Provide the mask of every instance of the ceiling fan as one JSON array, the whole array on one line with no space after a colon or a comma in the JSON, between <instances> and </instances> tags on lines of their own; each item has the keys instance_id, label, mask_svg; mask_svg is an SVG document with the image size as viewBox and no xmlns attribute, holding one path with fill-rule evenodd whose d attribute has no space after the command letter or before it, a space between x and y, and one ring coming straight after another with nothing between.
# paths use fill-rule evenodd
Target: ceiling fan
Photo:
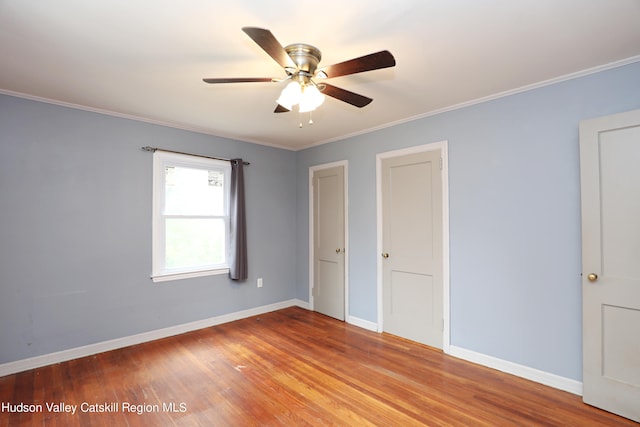
<instances>
[{"instance_id":1,"label":"ceiling fan","mask_svg":"<svg viewBox=\"0 0 640 427\"><path fill-rule=\"evenodd\" d=\"M313 46L301 43L291 44L283 47L269 30L255 27L243 27L242 30L283 68L287 76L283 78L257 77L221 78L203 78L204 82L213 84L226 83L267 82L281 82L289 80L290 82L283 90L277 101L275 113L290 112L296 104L300 112L311 112L322 103L326 95L355 106L361 108L371 103L373 99L335 86L327 83L315 81L396 66L396 62L393 56L389 51L385 50L324 67L317 68L322 56L320 50Z\"/></svg>"}]
</instances>

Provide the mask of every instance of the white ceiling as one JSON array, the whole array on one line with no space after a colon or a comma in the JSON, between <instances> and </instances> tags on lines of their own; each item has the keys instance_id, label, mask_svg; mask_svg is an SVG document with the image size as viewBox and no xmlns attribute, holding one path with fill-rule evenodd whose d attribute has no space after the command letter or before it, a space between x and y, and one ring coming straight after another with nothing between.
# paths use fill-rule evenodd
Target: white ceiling
<instances>
[{"instance_id":1,"label":"white ceiling","mask_svg":"<svg viewBox=\"0 0 640 427\"><path fill-rule=\"evenodd\" d=\"M292 149L311 146L423 116L503 93L605 66L640 60L640 0L325 0L321 2L245 0L90 0L0 0L0 91L146 120L231 138ZM285 77L284 71L240 29L244 26L268 28L282 44L309 43L322 50L321 67L384 49L391 51L397 60L397 67L330 79L332 84L375 99L362 110L329 97L313 115L314 125L299 127L299 113L274 114L275 101L283 85L278 83L204 84L202 77Z\"/></svg>"}]
</instances>

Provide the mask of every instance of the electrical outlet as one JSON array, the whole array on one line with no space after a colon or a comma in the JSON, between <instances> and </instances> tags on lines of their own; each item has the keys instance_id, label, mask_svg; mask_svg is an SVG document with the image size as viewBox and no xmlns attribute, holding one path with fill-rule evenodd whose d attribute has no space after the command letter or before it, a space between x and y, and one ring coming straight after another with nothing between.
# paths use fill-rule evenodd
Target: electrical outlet
<instances>
[{"instance_id":1,"label":"electrical outlet","mask_svg":"<svg viewBox=\"0 0 640 427\"><path fill-rule=\"evenodd\" d=\"M259 288L263 287L263 280L262 278L258 278L257 281L257 287Z\"/></svg>"}]
</instances>

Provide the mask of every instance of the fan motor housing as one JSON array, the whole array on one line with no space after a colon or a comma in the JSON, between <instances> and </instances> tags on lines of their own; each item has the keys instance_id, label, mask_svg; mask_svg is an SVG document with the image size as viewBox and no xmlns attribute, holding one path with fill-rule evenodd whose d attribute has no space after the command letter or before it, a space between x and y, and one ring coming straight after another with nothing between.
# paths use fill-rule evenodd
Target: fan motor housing
<instances>
[{"instance_id":1,"label":"fan motor housing","mask_svg":"<svg viewBox=\"0 0 640 427\"><path fill-rule=\"evenodd\" d=\"M311 77L315 73L317 66L321 59L321 51L317 48L308 44L298 43L285 46L284 49L292 60L297 66L298 71L302 72L301 74L307 77Z\"/></svg>"}]
</instances>

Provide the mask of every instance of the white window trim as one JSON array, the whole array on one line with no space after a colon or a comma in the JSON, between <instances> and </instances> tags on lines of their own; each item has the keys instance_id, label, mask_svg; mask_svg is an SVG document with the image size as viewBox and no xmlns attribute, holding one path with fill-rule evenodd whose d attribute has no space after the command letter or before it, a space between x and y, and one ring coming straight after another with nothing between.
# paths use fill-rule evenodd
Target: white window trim
<instances>
[{"instance_id":1,"label":"white window trim","mask_svg":"<svg viewBox=\"0 0 640 427\"><path fill-rule=\"evenodd\" d=\"M227 169L224 176L230 179L230 164L224 161L161 151L154 152L153 163L152 239L152 271L151 278L153 282L163 282L198 277L223 274L229 274L229 265L212 268L208 266L197 268L192 268L184 271L174 270L163 271L164 244L163 217L161 213L164 191L164 169L166 165L182 166L190 168L199 168L210 169L211 167ZM229 196L227 191L225 202L228 210ZM229 241L224 245L229 250ZM225 182L225 186L229 186L229 182ZM226 259L230 259L228 253Z\"/></svg>"},{"instance_id":2,"label":"white window trim","mask_svg":"<svg viewBox=\"0 0 640 427\"><path fill-rule=\"evenodd\" d=\"M227 268L223 268L197 271L176 273L169 273L153 275L151 277L152 281L155 283L178 280L199 277L214 275L228 274L230 270L227 266Z\"/></svg>"}]
</instances>

